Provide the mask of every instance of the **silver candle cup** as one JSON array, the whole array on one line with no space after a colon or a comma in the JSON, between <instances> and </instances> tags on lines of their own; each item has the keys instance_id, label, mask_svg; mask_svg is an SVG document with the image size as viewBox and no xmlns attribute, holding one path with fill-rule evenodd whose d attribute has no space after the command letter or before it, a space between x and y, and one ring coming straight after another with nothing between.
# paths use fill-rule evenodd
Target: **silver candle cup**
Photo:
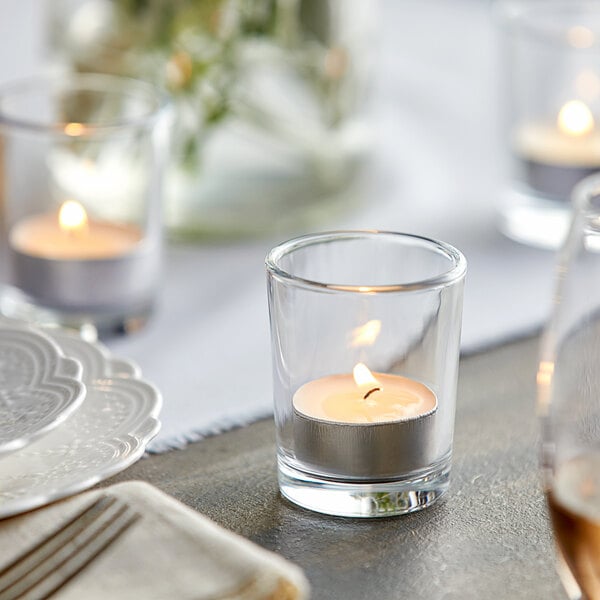
<instances>
[{"instance_id":1,"label":"silver candle cup","mask_svg":"<svg viewBox=\"0 0 600 600\"><path fill-rule=\"evenodd\" d=\"M362 424L324 421L303 414L295 409L293 416L293 431L295 458L313 470L328 476L349 478L375 482L394 478L425 469L435 461L438 453L438 441L436 435L437 407L428 413L411 418L391 422Z\"/></svg>"},{"instance_id":2,"label":"silver candle cup","mask_svg":"<svg viewBox=\"0 0 600 600\"><path fill-rule=\"evenodd\" d=\"M12 272L11 280L15 286L30 298L35 298L42 306L59 311L87 313L94 312L127 314L133 310L149 310L154 302L156 288L160 277L160 248L155 243L153 248L140 248L115 258L88 260L66 260L45 258L30 255L11 246L9 253Z\"/></svg>"}]
</instances>

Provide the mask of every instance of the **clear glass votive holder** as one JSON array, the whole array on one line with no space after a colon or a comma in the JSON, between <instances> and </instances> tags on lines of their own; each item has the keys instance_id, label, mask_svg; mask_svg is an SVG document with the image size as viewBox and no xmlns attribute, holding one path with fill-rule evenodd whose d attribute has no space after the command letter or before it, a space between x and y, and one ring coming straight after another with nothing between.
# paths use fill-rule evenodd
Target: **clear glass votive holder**
<instances>
[{"instance_id":1,"label":"clear glass votive holder","mask_svg":"<svg viewBox=\"0 0 600 600\"><path fill-rule=\"evenodd\" d=\"M266 258L273 358L274 398L280 491L287 499L306 508L335 516L376 517L408 513L428 507L448 490L454 422L463 290L466 262L462 254L448 244L408 234L374 231L342 231L303 236L275 247Z\"/></svg>"},{"instance_id":2,"label":"clear glass votive holder","mask_svg":"<svg viewBox=\"0 0 600 600\"><path fill-rule=\"evenodd\" d=\"M6 315L38 322L57 324L103 332L129 331L145 322L153 307L159 282L161 261L161 178L168 137L167 103L163 94L148 83L114 76L64 74L56 76L43 76L6 85L0 89L0 188L3 212L4 285L0 297L0 310Z\"/></svg>"},{"instance_id":3,"label":"clear glass votive holder","mask_svg":"<svg viewBox=\"0 0 600 600\"><path fill-rule=\"evenodd\" d=\"M512 1L498 3L502 57L504 65L502 78L505 142L508 151L509 183L499 208L499 227L509 237L531 245L549 248L558 248L566 236L571 214L569 201L572 189L583 178L600 169L600 5L586 0L553 0L548 2Z\"/></svg>"}]
</instances>

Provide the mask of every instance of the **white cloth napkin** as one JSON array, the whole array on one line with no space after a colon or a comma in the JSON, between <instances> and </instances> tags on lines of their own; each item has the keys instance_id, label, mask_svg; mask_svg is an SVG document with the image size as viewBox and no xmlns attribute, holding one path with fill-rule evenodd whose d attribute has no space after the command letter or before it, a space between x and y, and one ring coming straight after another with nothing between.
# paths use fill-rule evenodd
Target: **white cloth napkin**
<instances>
[{"instance_id":1,"label":"white cloth napkin","mask_svg":"<svg viewBox=\"0 0 600 600\"><path fill-rule=\"evenodd\" d=\"M228 531L150 485L142 482L126 482L100 490L91 491L39 510L0 522L0 568L21 552L57 528L100 495L105 494L121 498L143 517L61 590L55 597L59 600L81 599L92 600L114 600L138 598L146 600L239 600L292 600L308 598L308 584L300 569L287 561Z\"/></svg>"}]
</instances>

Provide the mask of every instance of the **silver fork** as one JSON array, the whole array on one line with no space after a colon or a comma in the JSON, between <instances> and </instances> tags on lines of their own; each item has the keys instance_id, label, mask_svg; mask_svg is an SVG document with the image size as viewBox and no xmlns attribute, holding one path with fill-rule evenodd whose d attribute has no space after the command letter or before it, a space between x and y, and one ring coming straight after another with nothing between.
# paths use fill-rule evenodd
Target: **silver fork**
<instances>
[{"instance_id":1,"label":"silver fork","mask_svg":"<svg viewBox=\"0 0 600 600\"><path fill-rule=\"evenodd\" d=\"M141 517L127 505L114 497L103 495L56 530L0 570L0 600L42 600L54 594L106 549Z\"/></svg>"}]
</instances>

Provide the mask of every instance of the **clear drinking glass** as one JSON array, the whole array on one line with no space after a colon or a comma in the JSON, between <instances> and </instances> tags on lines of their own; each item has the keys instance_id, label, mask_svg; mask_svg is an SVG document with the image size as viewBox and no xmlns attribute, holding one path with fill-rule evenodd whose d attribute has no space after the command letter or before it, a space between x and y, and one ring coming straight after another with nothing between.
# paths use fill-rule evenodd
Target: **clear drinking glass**
<instances>
[{"instance_id":1,"label":"clear drinking glass","mask_svg":"<svg viewBox=\"0 0 600 600\"><path fill-rule=\"evenodd\" d=\"M159 282L161 255L161 177L167 144L168 122L165 97L149 84L131 79L102 75L61 75L40 77L5 85L0 91L0 194L3 210L3 286L0 302L2 312L10 316L77 327L90 325L99 330L128 330L144 321L153 307Z\"/></svg>"},{"instance_id":2,"label":"clear drinking glass","mask_svg":"<svg viewBox=\"0 0 600 600\"><path fill-rule=\"evenodd\" d=\"M406 234L374 231L346 231L310 235L291 240L273 249L266 259L273 352L274 397L280 489L285 497L302 506L320 512L343 516L374 517L407 513L427 507L445 493L448 486L453 433L462 307L462 296L466 262L461 253L445 243Z\"/></svg>"},{"instance_id":3,"label":"clear drinking glass","mask_svg":"<svg viewBox=\"0 0 600 600\"><path fill-rule=\"evenodd\" d=\"M502 231L512 238L536 246L555 248L561 245L567 232L570 218L570 193L577 183L600 168L600 7L597 3L584 0L554 0L546 1L510 0L498 3L501 27L501 55L504 65L502 81L505 141L510 168L510 181L502 200L499 225Z\"/></svg>"},{"instance_id":4,"label":"clear drinking glass","mask_svg":"<svg viewBox=\"0 0 600 600\"><path fill-rule=\"evenodd\" d=\"M543 428L543 455L544 480L553 528L560 553L559 572L571 597L580 598L574 579L578 582L584 597L593 600L600 599L600 317L600 175L594 175L580 183L574 192L574 216L569 234L558 260L556 295L553 314L543 338L538 375L538 402Z\"/></svg>"}]
</instances>

